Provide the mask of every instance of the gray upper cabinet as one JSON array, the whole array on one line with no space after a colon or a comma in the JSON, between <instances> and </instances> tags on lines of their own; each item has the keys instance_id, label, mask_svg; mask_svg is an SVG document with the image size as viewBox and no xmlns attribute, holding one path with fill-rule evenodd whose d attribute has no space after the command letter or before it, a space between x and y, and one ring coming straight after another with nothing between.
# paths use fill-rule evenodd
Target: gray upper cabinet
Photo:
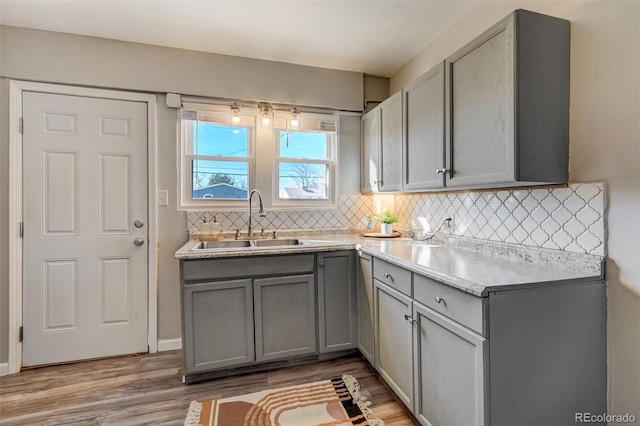
<instances>
[{"instance_id":1,"label":"gray upper cabinet","mask_svg":"<svg viewBox=\"0 0 640 426\"><path fill-rule=\"evenodd\" d=\"M403 180L402 189L408 191L444 188L444 175L439 171L445 168L444 140L445 135L444 104L444 64L443 62L426 73L416 81L407 86L403 91L404 95L404 116L405 138L403 154Z\"/></svg>"},{"instance_id":2,"label":"gray upper cabinet","mask_svg":"<svg viewBox=\"0 0 640 426\"><path fill-rule=\"evenodd\" d=\"M355 254L353 250L318 253L317 258L319 337L319 353L325 353L357 348L356 286L356 269Z\"/></svg>"},{"instance_id":3,"label":"gray upper cabinet","mask_svg":"<svg viewBox=\"0 0 640 426\"><path fill-rule=\"evenodd\" d=\"M383 102L377 107L380 111L380 161L379 159L380 171L379 173L381 180L379 187L380 191L398 191L402 189L402 171L403 119L402 92L399 91Z\"/></svg>"},{"instance_id":4,"label":"gray upper cabinet","mask_svg":"<svg viewBox=\"0 0 640 426\"><path fill-rule=\"evenodd\" d=\"M380 179L379 157L380 141L380 109L377 107L362 117L362 143L361 182L361 189L363 193L379 192L378 186Z\"/></svg>"},{"instance_id":5,"label":"gray upper cabinet","mask_svg":"<svg viewBox=\"0 0 640 426\"><path fill-rule=\"evenodd\" d=\"M568 179L569 105L569 60L570 26L568 21L518 9L446 60L446 186L475 188L558 183L566 183Z\"/></svg>"},{"instance_id":6,"label":"gray upper cabinet","mask_svg":"<svg viewBox=\"0 0 640 426\"><path fill-rule=\"evenodd\" d=\"M493 188L564 183L568 182L570 23L565 20L523 10L517 10L403 89L390 97L363 118L363 192L436 191L444 188L463 189Z\"/></svg>"},{"instance_id":7,"label":"gray upper cabinet","mask_svg":"<svg viewBox=\"0 0 640 426\"><path fill-rule=\"evenodd\" d=\"M254 280L255 335L256 355L256 361L267 361L302 355L315 353L316 349L315 296L314 274L301 275L258 279Z\"/></svg>"}]
</instances>

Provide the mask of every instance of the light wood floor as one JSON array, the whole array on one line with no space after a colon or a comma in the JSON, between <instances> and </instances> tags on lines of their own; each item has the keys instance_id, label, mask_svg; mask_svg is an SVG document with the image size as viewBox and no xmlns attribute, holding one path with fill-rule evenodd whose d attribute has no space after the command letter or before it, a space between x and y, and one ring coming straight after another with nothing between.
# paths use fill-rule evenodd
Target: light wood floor
<instances>
[{"instance_id":1,"label":"light wood floor","mask_svg":"<svg viewBox=\"0 0 640 426\"><path fill-rule=\"evenodd\" d=\"M379 380L368 364L358 357L346 358L303 366L292 367L265 373L257 373L220 379L189 385L181 384L181 351L173 351L149 355L136 355L27 370L15 375L0 377L0 425L182 425L190 401L232 396L272 388L326 379L346 373L355 376L361 387L361 392L372 402L371 409L390 426L414 425L412 420Z\"/></svg>"}]
</instances>

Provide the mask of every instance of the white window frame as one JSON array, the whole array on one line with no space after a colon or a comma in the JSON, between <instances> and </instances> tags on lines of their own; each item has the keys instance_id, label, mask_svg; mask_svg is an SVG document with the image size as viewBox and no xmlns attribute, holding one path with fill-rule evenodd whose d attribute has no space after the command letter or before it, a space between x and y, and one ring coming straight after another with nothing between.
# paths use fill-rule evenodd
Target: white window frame
<instances>
[{"instance_id":1,"label":"white window frame","mask_svg":"<svg viewBox=\"0 0 640 426\"><path fill-rule=\"evenodd\" d=\"M290 126L289 115L285 113L277 114L274 121L273 140L274 145L273 182L273 195L272 204L275 209L316 209L337 208L338 174L338 142L339 138L338 125L339 119L334 115L308 114L299 117L299 124L296 128ZM324 199L292 199L280 198L279 167L281 163L318 164L322 164L328 166L328 180L327 185L328 197ZM315 132L332 134L328 141L327 152L327 159L280 157L280 142L279 134L280 130ZM332 131L322 130L322 122L334 127Z\"/></svg>"},{"instance_id":2,"label":"white window frame","mask_svg":"<svg viewBox=\"0 0 640 426\"><path fill-rule=\"evenodd\" d=\"M247 146L247 157L204 155L193 154L192 144L193 140L192 127L185 123L186 115L201 113L213 113L211 123L231 125L231 114L229 106L197 104L185 104L180 120L179 151L179 176L178 180L179 192L179 209L192 211L229 210L235 210L245 208L248 198L236 199L192 199L193 165L192 160L201 160L224 161L247 163L247 198L250 190L254 187L256 180L255 152L256 138L256 123L255 118L257 110L242 111L240 125L249 127Z\"/></svg>"},{"instance_id":3,"label":"white window frame","mask_svg":"<svg viewBox=\"0 0 640 426\"><path fill-rule=\"evenodd\" d=\"M291 117L288 111L275 111L269 125L263 125L259 109L245 106L240 110L241 125L251 126L253 130L249 138L248 150L249 162L248 192L255 188L259 189L263 196L264 205L267 210L309 210L336 209L339 189L339 169L338 158L340 133L339 128L339 114L302 112L299 117L301 130L322 130L323 123L333 128L335 134L328 148L328 154L332 158L325 160L310 159L299 161L305 163L319 162L329 165L328 180L329 199L280 199L278 181L279 147L277 139L277 129L286 129L288 121ZM191 199L191 187L193 178L191 161L195 156L191 154L189 142L192 138L189 134L190 130L183 123L182 118L197 112L210 112L220 114L221 119L212 122L231 124L232 113L228 105L234 102L230 101L223 104L212 104L183 102L183 112L180 118L178 141L178 209L189 211L235 211L247 209L248 199ZM211 159L225 161L246 161L246 157L232 157L202 156L198 155L198 159ZM291 159L285 158L286 163Z\"/></svg>"}]
</instances>

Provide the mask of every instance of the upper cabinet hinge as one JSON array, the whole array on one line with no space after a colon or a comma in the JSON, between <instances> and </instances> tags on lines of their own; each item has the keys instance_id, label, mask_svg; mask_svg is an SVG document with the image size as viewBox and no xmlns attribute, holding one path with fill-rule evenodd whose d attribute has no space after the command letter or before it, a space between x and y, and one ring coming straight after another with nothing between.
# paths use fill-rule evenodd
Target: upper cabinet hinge
<instances>
[{"instance_id":1,"label":"upper cabinet hinge","mask_svg":"<svg viewBox=\"0 0 640 426\"><path fill-rule=\"evenodd\" d=\"M22 325L19 329L19 342L23 342L24 335L23 331L23 327Z\"/></svg>"},{"instance_id":2,"label":"upper cabinet hinge","mask_svg":"<svg viewBox=\"0 0 640 426\"><path fill-rule=\"evenodd\" d=\"M21 116L19 119L19 131L22 135L24 132L23 118Z\"/></svg>"},{"instance_id":3,"label":"upper cabinet hinge","mask_svg":"<svg viewBox=\"0 0 640 426\"><path fill-rule=\"evenodd\" d=\"M19 227L19 236L20 238L24 238L24 222L20 222Z\"/></svg>"}]
</instances>

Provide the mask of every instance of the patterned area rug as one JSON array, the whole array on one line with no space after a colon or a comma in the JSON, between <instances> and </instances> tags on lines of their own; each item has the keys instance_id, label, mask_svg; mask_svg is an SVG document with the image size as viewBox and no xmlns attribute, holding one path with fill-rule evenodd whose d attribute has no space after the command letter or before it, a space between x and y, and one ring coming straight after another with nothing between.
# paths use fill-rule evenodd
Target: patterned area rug
<instances>
[{"instance_id":1,"label":"patterned area rug","mask_svg":"<svg viewBox=\"0 0 640 426\"><path fill-rule=\"evenodd\" d=\"M200 425L223 426L338 426L354 425L363 426L385 426L384 422L374 416L369 408L370 402L360 394L359 386L355 378L346 374L341 377L323 381L248 394L235 397L199 402L192 400L184 426Z\"/></svg>"}]
</instances>

